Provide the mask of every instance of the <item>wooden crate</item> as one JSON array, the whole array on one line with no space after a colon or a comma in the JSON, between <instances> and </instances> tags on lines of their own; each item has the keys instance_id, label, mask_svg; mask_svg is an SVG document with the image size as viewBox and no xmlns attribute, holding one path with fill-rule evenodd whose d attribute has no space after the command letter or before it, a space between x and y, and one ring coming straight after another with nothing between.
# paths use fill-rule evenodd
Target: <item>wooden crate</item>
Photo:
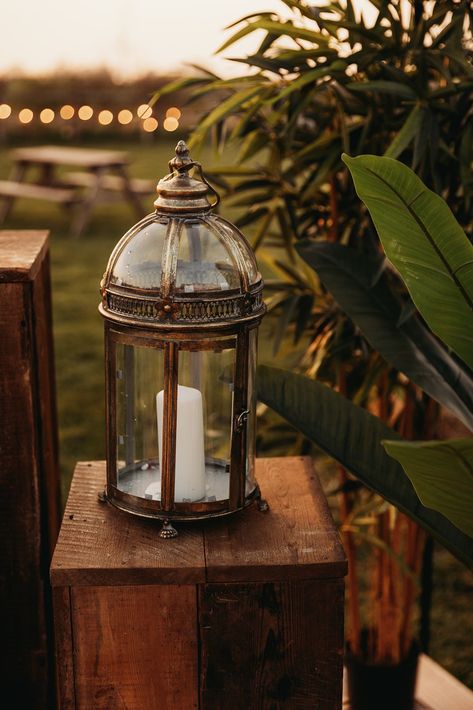
<instances>
[{"instance_id":1,"label":"wooden crate","mask_svg":"<svg viewBox=\"0 0 473 710\"><path fill-rule=\"evenodd\" d=\"M48 639L51 623L48 575L49 565L59 526L60 506L60 490L58 473L49 269L48 239L47 232L31 231L0 231L0 582L0 627L2 631L0 678L2 697L9 707L35 709L52 707L48 694Z\"/></svg>"},{"instance_id":2,"label":"wooden crate","mask_svg":"<svg viewBox=\"0 0 473 710\"><path fill-rule=\"evenodd\" d=\"M342 676L345 557L318 480L308 458L258 459L257 477L272 510L263 514L252 508L225 520L179 526L179 536L172 540L160 540L156 523L135 518L97 501L97 493L104 487L105 467L103 462L78 463L51 568L57 638L57 663L61 708L87 710L159 710L259 710L306 709L333 710L342 706Z\"/></svg>"}]
</instances>

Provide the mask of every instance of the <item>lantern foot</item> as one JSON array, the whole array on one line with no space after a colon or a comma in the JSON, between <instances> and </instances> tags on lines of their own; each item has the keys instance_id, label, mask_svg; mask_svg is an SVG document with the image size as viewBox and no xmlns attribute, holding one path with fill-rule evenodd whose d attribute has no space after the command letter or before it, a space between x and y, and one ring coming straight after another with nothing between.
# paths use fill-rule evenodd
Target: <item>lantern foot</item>
<instances>
[{"instance_id":1,"label":"lantern foot","mask_svg":"<svg viewBox=\"0 0 473 710\"><path fill-rule=\"evenodd\" d=\"M256 504L258 511L263 512L263 513L268 512L270 508L268 503L265 499L260 496L256 499Z\"/></svg>"},{"instance_id":2,"label":"lantern foot","mask_svg":"<svg viewBox=\"0 0 473 710\"><path fill-rule=\"evenodd\" d=\"M173 526L168 520L164 520L162 527L159 534L160 538L165 539L175 538L178 534L177 530Z\"/></svg>"},{"instance_id":3,"label":"lantern foot","mask_svg":"<svg viewBox=\"0 0 473 710\"><path fill-rule=\"evenodd\" d=\"M105 489L104 491L100 491L98 494L98 501L102 503L107 503L107 499Z\"/></svg>"}]
</instances>

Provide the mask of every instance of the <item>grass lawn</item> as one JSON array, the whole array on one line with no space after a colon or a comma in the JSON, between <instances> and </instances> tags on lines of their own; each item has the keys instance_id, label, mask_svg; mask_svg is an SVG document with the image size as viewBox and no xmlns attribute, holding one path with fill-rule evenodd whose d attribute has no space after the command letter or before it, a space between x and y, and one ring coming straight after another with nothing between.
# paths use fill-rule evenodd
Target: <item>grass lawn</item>
<instances>
[{"instance_id":1,"label":"grass lawn","mask_svg":"<svg viewBox=\"0 0 473 710\"><path fill-rule=\"evenodd\" d=\"M98 206L83 236L75 240L68 237L67 215L57 207L44 203L21 200L17 202L4 228L29 229L50 229L51 236L54 329L63 499L67 493L74 465L77 460L104 459L104 429L103 324L97 310L99 299L99 284L112 248L126 230L136 219L130 207L120 203ZM443 550L436 551L435 589L433 602L431 655L464 682L473 687L473 670L471 660L471 596L473 585L470 573ZM129 151L133 158L131 173L136 176L157 179L167 173L167 162L172 156L176 138L172 136L147 143L93 145L102 148L118 148ZM7 176L10 167L5 147L0 152L0 178ZM150 198L146 208L151 212L154 199ZM269 320L264 326L268 334L272 326ZM209 156L207 163L211 164L214 160Z\"/></svg>"}]
</instances>

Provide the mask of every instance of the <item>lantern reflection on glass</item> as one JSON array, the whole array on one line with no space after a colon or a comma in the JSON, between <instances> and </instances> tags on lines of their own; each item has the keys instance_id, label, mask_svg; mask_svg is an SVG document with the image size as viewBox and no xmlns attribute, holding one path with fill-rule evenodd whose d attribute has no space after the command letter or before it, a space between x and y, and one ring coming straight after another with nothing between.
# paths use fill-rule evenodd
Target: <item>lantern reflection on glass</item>
<instances>
[{"instance_id":1,"label":"lantern reflection on glass","mask_svg":"<svg viewBox=\"0 0 473 710\"><path fill-rule=\"evenodd\" d=\"M161 537L171 537L177 534L171 522L228 515L256 501L261 510L267 509L255 479L255 378L258 326L265 311L262 296L263 284L252 250L237 228L213 212L207 194L214 191L203 175L200 164L192 161L184 141L179 141L169 174L157 185L156 211L131 228L114 248L101 284L102 302L99 308L105 320L107 413L107 487L104 498L117 507L142 516L164 520ZM200 174L200 181L190 176L191 170Z\"/></svg>"}]
</instances>

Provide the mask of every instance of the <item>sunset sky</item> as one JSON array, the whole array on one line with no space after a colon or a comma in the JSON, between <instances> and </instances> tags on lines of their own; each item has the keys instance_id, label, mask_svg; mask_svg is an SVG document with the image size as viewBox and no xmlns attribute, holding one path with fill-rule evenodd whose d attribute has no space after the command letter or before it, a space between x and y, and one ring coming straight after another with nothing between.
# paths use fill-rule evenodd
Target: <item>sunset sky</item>
<instances>
[{"instance_id":1,"label":"sunset sky","mask_svg":"<svg viewBox=\"0 0 473 710\"><path fill-rule=\"evenodd\" d=\"M3 2L1 12L0 39L0 73L17 68L25 72L38 74L62 67L69 69L107 67L122 76L133 76L149 70L159 72L177 68L185 62L196 62L226 73L237 73L240 69L237 65L211 56L225 37L221 30L229 23L256 10L279 10L285 6L278 0L238 0L234 4L223 0L103 0L28 0L24 2ZM241 48L253 49L256 43L254 39L241 44Z\"/></svg>"},{"instance_id":2,"label":"sunset sky","mask_svg":"<svg viewBox=\"0 0 473 710\"><path fill-rule=\"evenodd\" d=\"M88 68L107 67L120 77L131 77L147 71L162 72L180 68L185 62L195 62L227 75L241 72L241 66L212 55L228 34L222 31L225 26L249 13L270 10L288 15L289 9L279 0L237 0L231 3L224 0L74 0L27 0L12 2L3 1L1 9L0 38L0 74L16 69L27 73L40 74L61 68L74 70ZM257 48L258 37L243 39L236 47L226 50L226 56L240 56ZM357 6L370 6L369 0L358 0Z\"/></svg>"}]
</instances>

